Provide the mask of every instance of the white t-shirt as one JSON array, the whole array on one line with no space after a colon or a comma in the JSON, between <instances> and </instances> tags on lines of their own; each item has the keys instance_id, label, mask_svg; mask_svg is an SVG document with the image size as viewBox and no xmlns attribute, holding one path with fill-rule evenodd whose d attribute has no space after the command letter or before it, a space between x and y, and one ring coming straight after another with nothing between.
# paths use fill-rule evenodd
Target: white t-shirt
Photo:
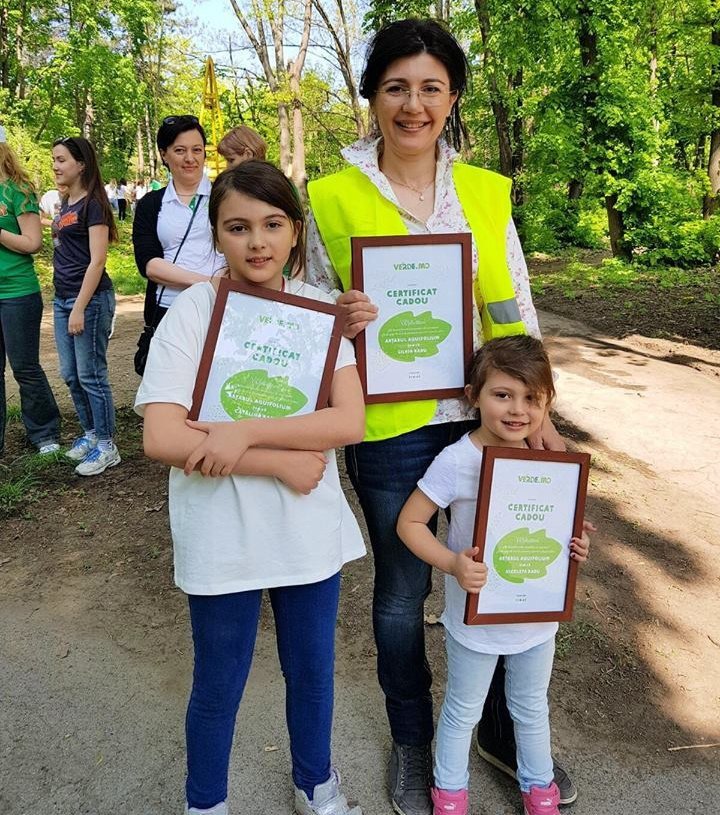
<instances>
[{"instance_id":1,"label":"white t-shirt","mask_svg":"<svg viewBox=\"0 0 720 815\"><path fill-rule=\"evenodd\" d=\"M440 508L451 507L451 513L448 546L453 552L461 552L472 546L482 456L482 452L466 434L460 440L444 449L435 459L418 484L419 489ZM445 575L445 606L441 621L450 635L467 648L484 653L506 655L524 652L554 636L558 628L558 622L476 625L466 625L463 621L467 594L452 575Z\"/></svg>"},{"instance_id":2,"label":"white t-shirt","mask_svg":"<svg viewBox=\"0 0 720 815\"><path fill-rule=\"evenodd\" d=\"M157 223L157 236L163 248L164 259L192 272L210 277L226 265L224 256L215 250L208 215L208 207L211 183L204 175L196 192L203 197L197 205L198 209L184 243L180 246L193 214L193 210L179 199L171 179L164 193ZM157 290L158 297L162 293L159 305L168 308L182 289L158 285Z\"/></svg>"},{"instance_id":3,"label":"white t-shirt","mask_svg":"<svg viewBox=\"0 0 720 815\"><path fill-rule=\"evenodd\" d=\"M169 469L169 515L174 548L175 583L188 594L215 595L262 588L307 584L324 580L339 571L343 564L366 554L362 533L342 491L334 451L329 451L327 468L320 484L308 495L301 495L273 477L235 476L212 478L193 473L187 478L179 468ZM142 416L145 404L160 402L178 404L190 409L195 381L216 295L210 281L194 285L180 293L158 328L152 341L145 371L134 408ZM285 291L325 302L333 302L329 295L301 281L289 280ZM335 370L356 363L351 342L343 338Z\"/></svg>"}]
</instances>

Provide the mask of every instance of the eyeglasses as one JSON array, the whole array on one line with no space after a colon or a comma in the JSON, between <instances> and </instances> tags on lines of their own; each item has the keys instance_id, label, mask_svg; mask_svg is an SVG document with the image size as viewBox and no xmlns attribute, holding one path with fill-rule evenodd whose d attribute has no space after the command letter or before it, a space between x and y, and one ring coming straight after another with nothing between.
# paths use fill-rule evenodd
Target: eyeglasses
<instances>
[{"instance_id":1,"label":"eyeglasses","mask_svg":"<svg viewBox=\"0 0 720 815\"><path fill-rule=\"evenodd\" d=\"M199 123L198 117L191 115L176 115L165 117L162 121L162 125L172 125L178 123L184 123L188 122L195 123Z\"/></svg>"},{"instance_id":2,"label":"eyeglasses","mask_svg":"<svg viewBox=\"0 0 720 815\"><path fill-rule=\"evenodd\" d=\"M391 85L376 92L384 98L388 104L404 104L412 98L413 94L417 94L419 101L426 107L440 106L446 102L446 96L452 96L458 93L453 90L447 91L435 86L427 86L419 90L415 90L399 85Z\"/></svg>"}]
</instances>

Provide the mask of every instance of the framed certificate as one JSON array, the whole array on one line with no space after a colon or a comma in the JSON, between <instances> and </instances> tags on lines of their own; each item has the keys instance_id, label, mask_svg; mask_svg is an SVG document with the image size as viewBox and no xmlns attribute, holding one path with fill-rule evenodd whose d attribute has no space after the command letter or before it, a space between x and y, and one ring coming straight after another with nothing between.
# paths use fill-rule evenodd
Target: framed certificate
<instances>
[{"instance_id":1,"label":"framed certificate","mask_svg":"<svg viewBox=\"0 0 720 815\"><path fill-rule=\"evenodd\" d=\"M473 349L471 238L468 233L433 235L352 238L352 286L366 293L379 310L378 315L356 339L356 355L366 403L371 403L461 396L464 390L466 366Z\"/></svg>"},{"instance_id":2,"label":"framed certificate","mask_svg":"<svg viewBox=\"0 0 720 815\"><path fill-rule=\"evenodd\" d=\"M309 413L327 405L344 322L344 311L335 305L283 292L249 286L224 278L220 282L196 381L189 418L207 421L224 421L258 417L279 417Z\"/></svg>"},{"instance_id":3,"label":"framed certificate","mask_svg":"<svg viewBox=\"0 0 720 815\"><path fill-rule=\"evenodd\" d=\"M578 563L570 557L569 545L571 537L581 537L587 489L590 457L584 453L570 453L499 447L484 447L473 543L480 550L475 559L488 565L488 582L479 594L467 594L465 624L478 624L565 621L572 617Z\"/></svg>"}]
</instances>

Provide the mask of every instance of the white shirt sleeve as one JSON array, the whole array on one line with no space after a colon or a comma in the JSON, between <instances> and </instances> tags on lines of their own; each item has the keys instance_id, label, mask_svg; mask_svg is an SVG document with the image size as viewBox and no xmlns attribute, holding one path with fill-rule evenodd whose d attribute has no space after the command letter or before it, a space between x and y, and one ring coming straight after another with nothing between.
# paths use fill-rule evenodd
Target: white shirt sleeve
<instances>
[{"instance_id":1,"label":"white shirt sleeve","mask_svg":"<svg viewBox=\"0 0 720 815\"><path fill-rule=\"evenodd\" d=\"M444 509L456 499L458 494L457 481L457 464L454 447L456 445L451 445L439 453L418 483L418 488L434 503L439 507Z\"/></svg>"},{"instance_id":2,"label":"white shirt sleeve","mask_svg":"<svg viewBox=\"0 0 720 815\"><path fill-rule=\"evenodd\" d=\"M527 266L522 248L515 224L511 217L508 224L506 236L506 257L520 314L527 331L531 336L541 339L541 335L536 311L533 303Z\"/></svg>"},{"instance_id":3,"label":"white shirt sleeve","mask_svg":"<svg viewBox=\"0 0 720 815\"><path fill-rule=\"evenodd\" d=\"M307 282L316 287L331 294L335 300L342 291L342 284L333 267L326 250L311 210L307 215L306 240L306 257L305 278Z\"/></svg>"},{"instance_id":4,"label":"white shirt sleeve","mask_svg":"<svg viewBox=\"0 0 720 815\"><path fill-rule=\"evenodd\" d=\"M143 416L145 404L156 403L167 403L178 404L190 411L195 383L209 323L209 309L205 314L200 301L191 295L191 289L187 289L178 296L159 325L151 342L145 372L135 400L135 411Z\"/></svg>"}]
</instances>

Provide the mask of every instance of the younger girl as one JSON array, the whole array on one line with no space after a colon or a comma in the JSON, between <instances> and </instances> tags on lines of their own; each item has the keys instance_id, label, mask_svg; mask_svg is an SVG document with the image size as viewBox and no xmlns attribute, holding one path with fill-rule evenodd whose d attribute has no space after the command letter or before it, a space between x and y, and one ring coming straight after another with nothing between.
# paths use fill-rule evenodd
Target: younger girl
<instances>
[{"instance_id":1,"label":"younger girl","mask_svg":"<svg viewBox=\"0 0 720 815\"><path fill-rule=\"evenodd\" d=\"M559 792L553 778L547 696L554 651L555 622L474 626L464 625L465 592L478 593L487 582L487 566L472 559L478 550L468 546L472 538L483 447L487 445L522 448L527 447L526 439L542 426L555 393L550 363L540 341L528 336L511 336L490 341L474 354L465 393L469 402L479 410L482 425L439 453L404 506L398 521L398 535L417 556L446 573L446 605L442 619L446 632L448 681L437 732L433 791L434 815L465 815L468 811L468 754L473 729L480 717L499 654L506 657L506 693L515 728L517 747L517 773L526 815L558 815ZM440 508L452 507L447 547L439 542L427 525ZM569 542L570 557L581 562L586 560L590 541L586 532Z\"/></svg>"},{"instance_id":2,"label":"younger girl","mask_svg":"<svg viewBox=\"0 0 720 815\"><path fill-rule=\"evenodd\" d=\"M218 144L217 152L225 158L229 169L245 161L254 159L265 160L267 145L260 135L254 130L244 125L240 125L228 131Z\"/></svg>"},{"instance_id":3,"label":"younger girl","mask_svg":"<svg viewBox=\"0 0 720 815\"><path fill-rule=\"evenodd\" d=\"M65 454L78 463L75 473L86 476L97 475L121 463L120 455L113 441L115 414L107 367L107 350L115 308L113 285L105 268L109 240L117 241L117 232L111 208L101 180L95 152L89 141L80 137L57 139L52 148L53 168L56 184L64 188L60 211L53 221L54 315L54 327L61 374L69 389L83 433Z\"/></svg>"},{"instance_id":4,"label":"younger girl","mask_svg":"<svg viewBox=\"0 0 720 815\"><path fill-rule=\"evenodd\" d=\"M333 447L358 441L364 433L364 403L351 344L343 339L327 408L304 416L211 423L186 421L215 298L218 279L195 284L179 294L154 336L135 408L144 416L144 442L146 455L171 465L169 494L176 583L188 596L195 657L193 684L186 717L187 767L186 795L189 813L226 814L229 759L236 715L251 664L263 589L268 589L275 619L278 650L286 685L286 714L291 750L296 812L302 815L362 815L359 807L350 808L339 788L339 776L331 764L330 740L333 704L334 638L342 565L365 554L361 533L341 490ZM250 161L217 176L210 198L209 215L215 243L226 259L229 278L263 289L284 291L330 303L331 298L300 280L304 251L304 215L292 185L278 169L264 162Z\"/></svg>"}]
</instances>

